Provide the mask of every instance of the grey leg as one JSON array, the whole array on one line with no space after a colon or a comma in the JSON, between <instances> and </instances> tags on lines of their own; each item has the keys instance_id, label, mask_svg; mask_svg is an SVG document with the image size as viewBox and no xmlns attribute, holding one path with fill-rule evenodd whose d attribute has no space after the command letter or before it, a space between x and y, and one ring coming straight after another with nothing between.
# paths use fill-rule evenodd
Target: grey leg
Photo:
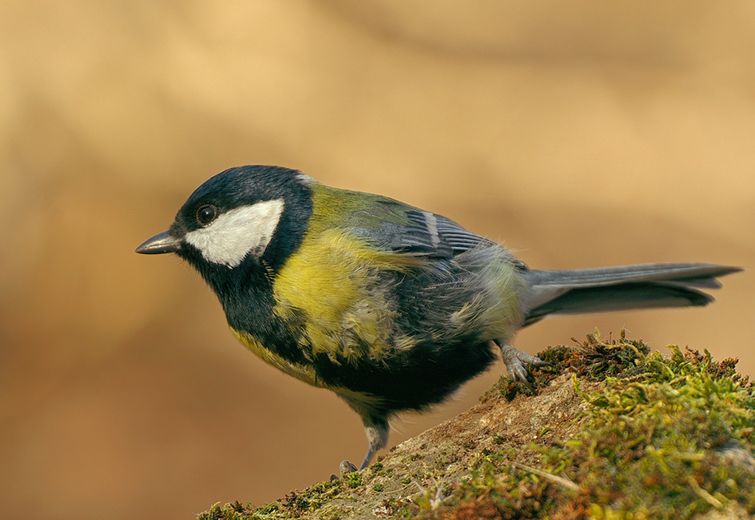
<instances>
[{"instance_id":1,"label":"grey leg","mask_svg":"<svg viewBox=\"0 0 755 520\"><path fill-rule=\"evenodd\" d=\"M387 421L383 419L381 421L369 424L365 423L365 431L368 441L368 449L359 468L360 470L366 468L378 450L383 448L387 445L389 432Z\"/></svg>"},{"instance_id":2,"label":"grey leg","mask_svg":"<svg viewBox=\"0 0 755 520\"><path fill-rule=\"evenodd\" d=\"M496 339L495 343L500 347L502 355L503 361L511 378L515 380L528 381L528 372L525 364L531 364L537 366L543 366L548 364L536 357L516 349L502 341Z\"/></svg>"},{"instance_id":3,"label":"grey leg","mask_svg":"<svg viewBox=\"0 0 755 520\"><path fill-rule=\"evenodd\" d=\"M368 442L368 449L361 464L358 468L349 461L343 461L340 465L340 470L341 474L347 473L366 468L374 456L376 452L387 445L389 429L387 420L384 418L364 418L365 431Z\"/></svg>"}]
</instances>

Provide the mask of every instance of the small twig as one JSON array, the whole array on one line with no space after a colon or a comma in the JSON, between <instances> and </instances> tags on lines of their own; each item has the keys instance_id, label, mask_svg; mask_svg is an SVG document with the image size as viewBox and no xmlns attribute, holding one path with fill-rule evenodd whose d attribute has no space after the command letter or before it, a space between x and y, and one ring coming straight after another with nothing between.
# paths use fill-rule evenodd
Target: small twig
<instances>
[{"instance_id":1,"label":"small twig","mask_svg":"<svg viewBox=\"0 0 755 520\"><path fill-rule=\"evenodd\" d=\"M689 476L688 481L694 492L701 498L716 509L721 509L725 506L716 498L706 490L700 486L693 476Z\"/></svg>"},{"instance_id":2,"label":"small twig","mask_svg":"<svg viewBox=\"0 0 755 520\"><path fill-rule=\"evenodd\" d=\"M442 480L440 484L433 478L431 477L433 481L433 485L436 486L435 496L432 498L430 498L430 494L428 490L421 485L416 479L412 481L417 487L424 496L428 497L429 502L432 510L437 509L447 497L443 491Z\"/></svg>"},{"instance_id":3,"label":"small twig","mask_svg":"<svg viewBox=\"0 0 755 520\"><path fill-rule=\"evenodd\" d=\"M397 494L402 493L414 484L415 484L419 485L414 480L408 484L403 486L400 488L390 491L386 491L382 494L387 495L393 495Z\"/></svg>"},{"instance_id":4,"label":"small twig","mask_svg":"<svg viewBox=\"0 0 755 520\"><path fill-rule=\"evenodd\" d=\"M539 469L515 462L511 462L513 466L531 473L535 474L573 491L580 491L580 486L567 478L551 474Z\"/></svg>"}]
</instances>

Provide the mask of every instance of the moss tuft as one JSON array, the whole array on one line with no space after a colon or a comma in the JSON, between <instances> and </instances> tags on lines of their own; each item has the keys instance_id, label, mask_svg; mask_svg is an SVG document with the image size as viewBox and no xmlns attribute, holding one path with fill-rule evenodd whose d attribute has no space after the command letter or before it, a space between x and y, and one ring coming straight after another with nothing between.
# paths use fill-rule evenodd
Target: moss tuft
<instances>
[{"instance_id":1,"label":"moss tuft","mask_svg":"<svg viewBox=\"0 0 755 520\"><path fill-rule=\"evenodd\" d=\"M502 451L488 456L455 491L457 507L464 509L476 497L485 496L496 504L502 518L551 516L568 518L622 518L631 511L639 518L687 518L735 502L755 513L755 460L752 456L755 398L749 380L735 373L736 360L713 361L710 354L672 346L670 359L652 352L643 342L627 339L623 333L618 340L603 340L598 333L590 335L574 349L563 347L550 348L538 355L552 363L547 371L533 370L534 384L523 392L506 377L496 386L502 397L510 401L513 395L532 395L543 387L553 369L572 371L574 388L587 406L579 418L581 431L562 445L530 445L531 450L539 453L539 468L526 475L515 470L523 467L512 454ZM601 382L594 390L582 390L583 383Z\"/></svg>"},{"instance_id":2,"label":"moss tuft","mask_svg":"<svg viewBox=\"0 0 755 520\"><path fill-rule=\"evenodd\" d=\"M341 482L336 479L322 482L308 488L302 492L291 492L285 496L282 502L283 508L291 514L295 515L318 510L324 503L336 496L342 491Z\"/></svg>"},{"instance_id":3,"label":"moss tuft","mask_svg":"<svg viewBox=\"0 0 755 520\"><path fill-rule=\"evenodd\" d=\"M198 515L198 520L248 520L254 509L251 504L242 504L237 501L235 502L222 505L218 503L214 504L211 509Z\"/></svg>"},{"instance_id":4,"label":"moss tuft","mask_svg":"<svg viewBox=\"0 0 755 520\"><path fill-rule=\"evenodd\" d=\"M363 482L362 479L362 474L359 472L353 472L347 474L343 476L344 481L348 487L353 489L361 486Z\"/></svg>"}]
</instances>

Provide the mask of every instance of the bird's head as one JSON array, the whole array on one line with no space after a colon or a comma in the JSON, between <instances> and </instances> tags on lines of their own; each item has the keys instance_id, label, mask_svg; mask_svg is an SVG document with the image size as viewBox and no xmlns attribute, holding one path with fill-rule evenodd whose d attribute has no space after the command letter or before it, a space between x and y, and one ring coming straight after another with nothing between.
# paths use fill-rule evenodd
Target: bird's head
<instances>
[{"instance_id":1,"label":"bird's head","mask_svg":"<svg viewBox=\"0 0 755 520\"><path fill-rule=\"evenodd\" d=\"M251 269L277 270L299 246L307 227L312 208L311 186L314 181L295 170L272 166L243 166L225 170L206 181L193 192L179 210L169 229L150 238L136 248L136 253L147 254L175 253L196 267L210 283L218 275L224 276L230 272L240 274Z\"/></svg>"}]
</instances>

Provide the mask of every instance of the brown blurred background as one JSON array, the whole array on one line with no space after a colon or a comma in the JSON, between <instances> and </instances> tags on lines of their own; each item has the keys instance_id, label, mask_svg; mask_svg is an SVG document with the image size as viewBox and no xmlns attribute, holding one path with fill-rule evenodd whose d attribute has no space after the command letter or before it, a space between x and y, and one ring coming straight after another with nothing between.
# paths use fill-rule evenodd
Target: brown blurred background
<instances>
[{"instance_id":1,"label":"brown blurred background","mask_svg":"<svg viewBox=\"0 0 755 520\"><path fill-rule=\"evenodd\" d=\"M447 215L514 248L531 266L550 268L660 261L705 261L746 266L750 271L726 279L717 303L705 309L634 312L550 319L518 335L517 345L531 352L599 328L607 333L624 327L660 348L670 342L710 349L716 357L739 356L744 373L755 372L755 237L755 2L505 2L307 1L203 2L6 0L0 4L0 213L3 241L0 264L0 503L7 518L188 518L218 500L265 501L328 476L342 458L359 459L365 444L359 419L332 394L308 387L264 365L233 341L216 300L194 272L173 257L146 258L131 253L140 240L166 227L186 195L209 175L234 164L265 163L298 167L328 184L386 194ZM396 420L392 445L470 406L503 370L499 365L431 414Z\"/></svg>"}]
</instances>

